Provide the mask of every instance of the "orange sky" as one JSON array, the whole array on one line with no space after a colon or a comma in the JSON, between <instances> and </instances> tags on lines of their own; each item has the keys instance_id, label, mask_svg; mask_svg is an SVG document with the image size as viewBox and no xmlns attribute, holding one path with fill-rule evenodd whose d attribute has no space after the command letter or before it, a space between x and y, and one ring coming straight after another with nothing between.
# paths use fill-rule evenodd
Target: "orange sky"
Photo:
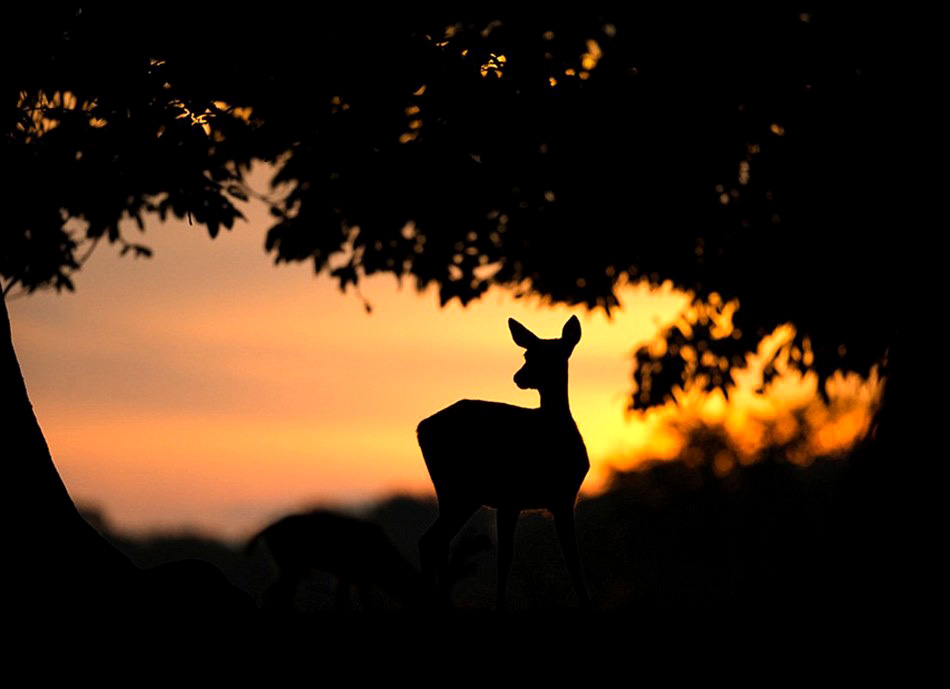
<instances>
[{"instance_id":1,"label":"orange sky","mask_svg":"<svg viewBox=\"0 0 950 689\"><path fill-rule=\"evenodd\" d=\"M414 431L419 420L463 397L537 406L537 392L517 390L511 378L522 362L522 351L511 341L505 321L513 316L542 337L556 337L571 312L581 317L583 336L570 362L571 405L594 466L584 489L597 489L611 464L628 466L647 456L673 456L678 438L662 426L679 412L672 405L644 416L628 417L624 411L631 386L631 352L674 318L686 301L683 293L630 286L622 295L624 309L613 318L515 298L498 289L464 309L456 304L440 309L434 291L420 295L388 276L366 280L360 291L374 307L369 316L356 295L342 295L327 277L314 277L308 265L274 266L261 247L268 218L260 206L247 207L249 221L211 242L204 228L183 223L151 224L144 241L156 251L152 260L118 259L114 247L102 246L77 277L75 294L42 293L9 302L15 343L31 398L60 472L77 502L99 505L113 523L130 530L191 526L235 537L246 535L272 518L318 501L341 503L375 498L393 491L431 492ZM815 381L787 375L765 396L742 390L728 406L718 398L692 399L687 407L734 428L753 428L748 415L770 420L793 400L813 397ZM830 447L866 425L866 408L879 386L854 380L836 383L850 394L851 426L825 432Z\"/></svg>"}]
</instances>

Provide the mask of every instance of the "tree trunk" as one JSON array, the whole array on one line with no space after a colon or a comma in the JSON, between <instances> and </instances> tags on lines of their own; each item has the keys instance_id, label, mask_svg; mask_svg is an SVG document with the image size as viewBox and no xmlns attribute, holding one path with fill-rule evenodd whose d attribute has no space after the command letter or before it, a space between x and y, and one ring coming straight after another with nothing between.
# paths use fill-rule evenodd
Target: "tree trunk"
<instances>
[{"instance_id":1,"label":"tree trunk","mask_svg":"<svg viewBox=\"0 0 950 689\"><path fill-rule=\"evenodd\" d=\"M103 539L79 514L54 464L28 395L13 345L11 327L5 300L0 299L0 389L6 407L0 427L4 463L10 471L7 483L7 501L11 506L8 522L8 542L11 546L6 560L8 597L26 614L47 616L83 611L119 610L129 592L137 570L128 559Z\"/></svg>"}]
</instances>

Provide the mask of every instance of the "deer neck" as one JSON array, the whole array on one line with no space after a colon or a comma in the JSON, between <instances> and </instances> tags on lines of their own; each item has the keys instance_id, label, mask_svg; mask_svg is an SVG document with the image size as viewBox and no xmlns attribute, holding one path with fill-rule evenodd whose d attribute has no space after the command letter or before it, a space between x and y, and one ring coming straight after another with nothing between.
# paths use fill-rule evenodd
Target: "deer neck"
<instances>
[{"instance_id":1,"label":"deer neck","mask_svg":"<svg viewBox=\"0 0 950 689\"><path fill-rule=\"evenodd\" d=\"M569 405L567 379L562 380L539 389L540 397L540 409L546 413L555 416L572 418L571 411Z\"/></svg>"}]
</instances>

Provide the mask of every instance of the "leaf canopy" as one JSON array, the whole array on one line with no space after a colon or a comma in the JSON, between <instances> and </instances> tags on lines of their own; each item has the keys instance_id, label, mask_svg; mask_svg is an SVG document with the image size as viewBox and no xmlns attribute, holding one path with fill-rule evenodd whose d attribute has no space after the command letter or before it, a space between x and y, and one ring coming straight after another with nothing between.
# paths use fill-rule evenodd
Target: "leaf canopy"
<instances>
[{"instance_id":1,"label":"leaf canopy","mask_svg":"<svg viewBox=\"0 0 950 689\"><path fill-rule=\"evenodd\" d=\"M268 194L274 220L265 242L276 261L307 261L345 287L379 271L438 286L442 300L471 301L495 283L587 308L614 308L618 286L629 280L669 281L695 295L693 317L666 332L666 346L638 352L636 407L660 403L675 386L701 375L707 387L727 387L731 369L772 327L792 321L799 332L797 365L826 377L842 365L865 373L886 351L905 278L902 261L910 242L906 213L916 190L907 140L913 120L905 111L917 88L891 47L902 29L887 17L766 10L731 12L717 7L684 14L632 9L609 13L500 11L478 17L447 11L440 16L391 11L371 16L339 9L312 20L286 10L246 16L193 6L187 13L164 8L54 11L45 23L16 12L3 30L4 71L0 81L3 158L9 171L7 212L0 236L0 274L30 291L46 285L67 289L89 246L103 238L139 255L149 250L128 237L128 218L143 228L146 213L187 218L215 236L242 216L234 201L248 199L247 172L255 159L276 164L275 185L289 192Z\"/></svg>"}]
</instances>

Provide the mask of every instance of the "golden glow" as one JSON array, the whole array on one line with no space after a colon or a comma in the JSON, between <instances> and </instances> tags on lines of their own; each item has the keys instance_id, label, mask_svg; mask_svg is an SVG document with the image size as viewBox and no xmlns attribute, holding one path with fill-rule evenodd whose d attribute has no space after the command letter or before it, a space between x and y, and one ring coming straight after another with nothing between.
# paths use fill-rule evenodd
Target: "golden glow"
<instances>
[{"instance_id":1,"label":"golden glow","mask_svg":"<svg viewBox=\"0 0 950 689\"><path fill-rule=\"evenodd\" d=\"M245 122L249 122L254 108L249 106L243 107L234 107L223 101L214 101L213 105L221 111ZM337 96L333 98L333 105L340 105L340 98Z\"/></svg>"},{"instance_id":2,"label":"golden glow","mask_svg":"<svg viewBox=\"0 0 950 689\"><path fill-rule=\"evenodd\" d=\"M741 185L748 185L749 179L750 165L748 161L741 161L739 165L739 171L738 180Z\"/></svg>"},{"instance_id":3,"label":"golden glow","mask_svg":"<svg viewBox=\"0 0 950 689\"><path fill-rule=\"evenodd\" d=\"M24 140L27 143L46 134L59 126L60 122L57 111L80 111L88 114L88 125L97 129L106 126L106 120L93 114L96 109L96 100L84 101L80 103L76 95L69 91L55 91L51 95L39 90L35 95L22 90L18 95L17 108L28 112L31 125L24 125L21 121L16 124L17 131L25 133Z\"/></svg>"},{"instance_id":4,"label":"golden glow","mask_svg":"<svg viewBox=\"0 0 950 689\"><path fill-rule=\"evenodd\" d=\"M734 372L735 383L727 401L719 390L707 393L695 385L677 392L675 401L636 416L651 428L648 444L635 451L614 456L610 461L617 468L629 470L645 459L672 459L679 456L698 463L704 459L699 449L685 447L686 433L698 423L721 427L727 440L736 453L735 457L718 454L709 458L717 475L726 475L738 465L749 466L777 444L783 447L784 458L805 467L820 456L832 456L845 451L868 432L883 389L883 382L875 368L866 380L855 374L836 374L826 385L830 403L826 405L817 394L817 376L812 372L801 373L788 364L794 360L794 327L785 324L762 340L755 354L747 357L745 368ZM674 322L680 329L702 319L704 309L693 304ZM774 358L777 375L763 390L759 388L763 367ZM684 346L679 354L690 363L700 356L692 346ZM814 361L810 341L805 340L798 357ZM725 304L719 304L711 314L707 308L704 316L720 318L732 301ZM591 480L585 486L589 490L598 488L599 484Z\"/></svg>"},{"instance_id":5,"label":"golden glow","mask_svg":"<svg viewBox=\"0 0 950 689\"><path fill-rule=\"evenodd\" d=\"M735 458L731 452L727 450L721 450L713 457L713 468L715 473L719 476L724 476L730 473L735 467Z\"/></svg>"},{"instance_id":6,"label":"golden glow","mask_svg":"<svg viewBox=\"0 0 950 689\"><path fill-rule=\"evenodd\" d=\"M482 77L486 77L489 73L493 73L497 78L501 78L503 74L502 68L507 61L506 55L501 54L497 55L491 52L489 58L480 68L480 73Z\"/></svg>"},{"instance_id":7,"label":"golden glow","mask_svg":"<svg viewBox=\"0 0 950 689\"><path fill-rule=\"evenodd\" d=\"M181 111L174 119L187 119L193 126L199 126L207 136L215 135L216 140L223 140L223 133L212 129L212 122L219 114L223 113L245 122L250 122L253 110L251 107L234 107L223 101L214 101L211 107L207 108L201 113L192 112L181 100L176 99L169 102L169 105ZM331 101L335 109L348 109L348 105L340 103L339 97L334 97ZM157 135L160 137L164 131L164 127L160 127Z\"/></svg>"},{"instance_id":8,"label":"golden glow","mask_svg":"<svg viewBox=\"0 0 950 689\"><path fill-rule=\"evenodd\" d=\"M581 57L581 65L584 70L590 71L594 69L603 55L602 51L598 43L592 39L588 39L586 43L587 50Z\"/></svg>"},{"instance_id":9,"label":"golden glow","mask_svg":"<svg viewBox=\"0 0 950 689\"><path fill-rule=\"evenodd\" d=\"M482 38L488 38L488 37L494 29L502 25L501 21L496 19L489 22L486 26L481 32Z\"/></svg>"},{"instance_id":10,"label":"golden glow","mask_svg":"<svg viewBox=\"0 0 950 689\"><path fill-rule=\"evenodd\" d=\"M399 138L400 143L407 143L418 138L423 121L419 116L421 109L418 105L413 104L406 107L404 112L408 119L407 125L408 131L403 132ZM424 92L425 86L417 91L415 95L418 95Z\"/></svg>"}]
</instances>

